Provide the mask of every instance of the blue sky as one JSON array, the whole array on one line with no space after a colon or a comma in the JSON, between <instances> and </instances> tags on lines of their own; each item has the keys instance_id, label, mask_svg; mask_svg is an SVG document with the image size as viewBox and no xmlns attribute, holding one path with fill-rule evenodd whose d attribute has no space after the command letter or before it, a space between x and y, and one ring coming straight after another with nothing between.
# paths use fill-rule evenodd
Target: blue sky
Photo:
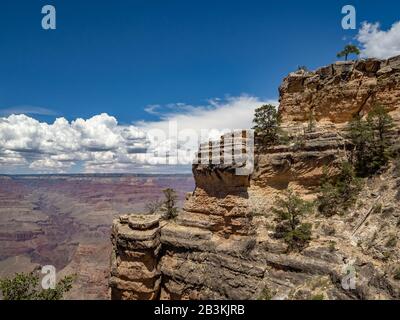
<instances>
[{"instance_id":1,"label":"blue sky","mask_svg":"<svg viewBox=\"0 0 400 320\"><path fill-rule=\"evenodd\" d=\"M335 59L335 54L344 44L343 37L353 38L355 31L344 31L341 27L341 7L349 1L234 1L218 0L210 1L180 0L154 1L150 0L136 1L121 0L111 1L32 1L2 1L0 17L1 50L0 81L0 109L21 106L32 106L50 109L69 119L80 117L86 118L102 112L114 115L122 122L153 118L143 110L147 105L183 102L191 104L202 104L206 99L230 95L235 96L245 93L264 98L277 98L277 89L282 78L299 65L306 65L312 68L329 63ZM380 21L384 29L399 19L400 1L388 1L384 6L381 1L365 1L352 1L357 10L359 24L363 21ZM41 6L50 3L57 8L57 31L45 31L41 29Z\"/></svg>"},{"instance_id":2,"label":"blue sky","mask_svg":"<svg viewBox=\"0 0 400 320\"><path fill-rule=\"evenodd\" d=\"M247 95L264 101L278 99L278 87L283 77L303 64L311 69L336 61L336 53L355 37L358 30L346 31L341 28L341 8L348 3L357 8L357 29L363 21L380 22L382 30L388 30L400 18L400 1L311 1L189 0L131 0L98 1L52 0L41 1L3 0L0 5L0 116L6 117L13 113L22 113L42 122L52 123L58 116L70 121L79 118L88 119L102 113L115 117L120 125L131 124L141 120L151 122L160 120L165 112L180 113L179 103L192 106L205 106L209 100ZM41 27L41 7L46 4L55 5L57 12L57 30L45 31ZM162 107L148 108L155 105Z\"/></svg>"}]
</instances>

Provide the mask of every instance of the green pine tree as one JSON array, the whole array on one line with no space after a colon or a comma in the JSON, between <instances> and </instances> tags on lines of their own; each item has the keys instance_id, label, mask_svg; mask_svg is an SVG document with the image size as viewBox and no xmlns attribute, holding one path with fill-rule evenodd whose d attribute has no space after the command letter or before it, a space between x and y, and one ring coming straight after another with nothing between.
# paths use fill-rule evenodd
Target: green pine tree
<instances>
[{"instance_id":1,"label":"green pine tree","mask_svg":"<svg viewBox=\"0 0 400 320\"><path fill-rule=\"evenodd\" d=\"M268 104L260 107L255 110L255 114L253 122L256 125L252 128L255 130L256 139L265 146L273 145L279 142L279 138L281 118L275 106Z\"/></svg>"},{"instance_id":2,"label":"green pine tree","mask_svg":"<svg viewBox=\"0 0 400 320\"><path fill-rule=\"evenodd\" d=\"M300 250L306 246L311 239L311 235L312 225L308 223L302 223L303 216L311 213L313 209L313 204L302 199L295 193L291 190L288 190L283 197L278 198L275 203L272 212L275 213L278 223L276 227L275 234L277 238L283 238L288 245L288 249L291 250L295 249Z\"/></svg>"},{"instance_id":3,"label":"green pine tree","mask_svg":"<svg viewBox=\"0 0 400 320\"><path fill-rule=\"evenodd\" d=\"M354 54L358 56L360 53L360 51L358 47L350 44L345 46L344 50L340 51L337 55L338 58L345 57L346 62L347 61L350 54Z\"/></svg>"}]
</instances>

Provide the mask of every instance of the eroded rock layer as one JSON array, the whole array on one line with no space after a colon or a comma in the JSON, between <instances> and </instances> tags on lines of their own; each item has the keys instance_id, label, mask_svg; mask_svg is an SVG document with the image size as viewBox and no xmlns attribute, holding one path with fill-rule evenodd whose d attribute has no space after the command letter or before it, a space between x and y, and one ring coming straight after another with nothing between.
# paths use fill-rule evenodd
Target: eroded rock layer
<instances>
[{"instance_id":1,"label":"eroded rock layer","mask_svg":"<svg viewBox=\"0 0 400 320\"><path fill-rule=\"evenodd\" d=\"M284 122L306 122L311 112L317 121L327 121L337 124L349 122L356 114L365 115L375 103L386 106L395 118L400 119L400 56L386 60L371 59L336 63L319 69L314 72L300 70L291 74L285 78L280 88L280 110Z\"/></svg>"},{"instance_id":2,"label":"eroded rock layer","mask_svg":"<svg viewBox=\"0 0 400 320\"><path fill-rule=\"evenodd\" d=\"M118 219L114 220L112 234L113 252L111 258L111 276L110 278L111 298L119 300L153 300L158 299L161 281L161 275L158 268L158 257L161 246L160 241L160 229L158 216L149 216L132 215L128 216L122 216Z\"/></svg>"},{"instance_id":3,"label":"eroded rock layer","mask_svg":"<svg viewBox=\"0 0 400 320\"><path fill-rule=\"evenodd\" d=\"M323 174L335 175L339 164L346 158L351 147L344 137L343 126L356 115L365 115L375 103L383 104L395 119L400 120L400 56L384 61L372 59L353 62L342 62L311 72L299 71L288 76L280 88L280 110L287 132L294 138L288 144L269 147L255 146L254 171L246 175L239 175L237 169L247 165L233 162L228 165L212 161L224 158L225 153L214 147L224 141L200 146L198 161L193 167L196 188L187 198L183 209L175 219L163 222L157 229L161 250L155 253L153 248L135 249L136 238L124 235L138 232L119 220L114 223L114 242L116 261L126 261L124 250L147 253L141 259L150 259L157 274L148 287L144 275L139 280L153 295L136 294L120 285L115 298L119 298L127 290L123 298L156 298L155 282L159 283L159 299L400 299L399 247L400 203L400 172L391 164L381 175L366 181L355 207L346 214L328 218L314 213L304 218L304 222L312 223L312 239L307 247L299 252L290 252L286 243L275 237L276 220L272 208L277 197L290 188L306 199L316 199ZM129 284L122 269L114 274L115 283ZM308 128L310 112L315 120L313 128ZM132 263L129 268L133 272L136 265ZM124 240L119 244L120 233ZM246 152L245 161L250 160ZM205 156L210 158L203 162Z\"/></svg>"}]
</instances>

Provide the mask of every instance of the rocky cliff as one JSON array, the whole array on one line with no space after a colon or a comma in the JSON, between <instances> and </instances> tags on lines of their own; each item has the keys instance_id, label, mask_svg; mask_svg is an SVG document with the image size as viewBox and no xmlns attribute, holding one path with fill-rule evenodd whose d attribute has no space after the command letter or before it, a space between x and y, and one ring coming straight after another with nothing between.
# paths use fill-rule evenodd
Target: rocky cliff
<instances>
[{"instance_id":1,"label":"rocky cliff","mask_svg":"<svg viewBox=\"0 0 400 320\"><path fill-rule=\"evenodd\" d=\"M353 62L337 63L313 72L299 71L288 76L280 88L280 112L289 133L296 137L292 143L266 148L255 147L254 170L246 174L238 175L236 170L244 165L232 152L232 162L228 165L213 160L225 158L226 154L211 143L206 151L200 148L198 163L192 165L196 188L187 198L183 209L175 219L159 223L156 217L148 218L155 221L150 228L138 228L135 216L121 218L114 222L112 270L110 284L113 298L154 299L309 299L315 298L334 299L400 299L400 282L394 274L398 270L400 253L398 241L400 220L400 178L391 165L379 176L368 179L354 208L345 215L328 218L314 213L306 218L312 225L312 240L302 252L288 252L286 243L274 237L275 220L271 208L277 196L290 187L307 199L316 199L324 166L334 175L337 165L347 156L348 146L341 129L354 115L367 113L374 102L386 105L395 119L399 119L400 107L400 57L383 61L371 59ZM314 130L305 130L311 112L316 121ZM353 272L354 286L346 286L347 276ZM209 162L200 159L204 153L209 155ZM227 141L226 137L219 142L219 147ZM249 142L245 139L238 142L245 145ZM243 162L250 161L247 154Z\"/></svg>"},{"instance_id":2,"label":"rocky cliff","mask_svg":"<svg viewBox=\"0 0 400 320\"><path fill-rule=\"evenodd\" d=\"M311 112L318 122L328 122L336 124L346 123L356 114L365 115L375 103L381 104L390 110L394 118L400 120L400 55L386 60L371 59L354 61L340 62L321 68L313 72L302 70L292 73L285 78L279 89L280 93L280 111L285 123L297 123L307 121Z\"/></svg>"}]
</instances>

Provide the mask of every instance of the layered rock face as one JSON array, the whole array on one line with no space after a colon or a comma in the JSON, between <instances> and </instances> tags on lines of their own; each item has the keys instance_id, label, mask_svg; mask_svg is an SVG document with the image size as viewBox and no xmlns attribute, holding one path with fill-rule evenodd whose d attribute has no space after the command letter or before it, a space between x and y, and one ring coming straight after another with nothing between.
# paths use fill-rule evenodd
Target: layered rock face
<instances>
[{"instance_id":1,"label":"layered rock face","mask_svg":"<svg viewBox=\"0 0 400 320\"><path fill-rule=\"evenodd\" d=\"M334 171L336 166L345 158L349 148L341 134L335 130L329 130L329 127L321 126L316 131L301 133L301 141L286 145L280 145L271 147L266 150L262 149L258 150L256 154L256 164L255 169L252 175L252 186L257 186L261 188L266 192L274 193L291 188L301 193L311 193L315 192L315 187L319 185L324 172L324 168L329 168Z\"/></svg>"},{"instance_id":2,"label":"layered rock face","mask_svg":"<svg viewBox=\"0 0 400 320\"><path fill-rule=\"evenodd\" d=\"M161 279L161 275L158 269L158 256L161 248L160 239L159 216L148 216L132 215L130 216L122 216L118 219L114 220L113 225L112 236L113 252L111 258L111 275L110 280L111 298L119 300L154 300L158 298L159 294Z\"/></svg>"},{"instance_id":3,"label":"layered rock face","mask_svg":"<svg viewBox=\"0 0 400 320\"><path fill-rule=\"evenodd\" d=\"M249 210L248 191L249 181L248 176L235 176L234 170L216 166L212 168L196 165L193 170L197 186L193 194L188 198L182 211L174 222L168 223L161 231L161 237L164 253L160 261L160 269L163 275L163 285L161 291L161 299L221 299L225 298L236 299L250 298L257 288L257 284L261 279L264 271L256 269L254 265L241 259L255 243ZM241 289L242 284L246 282L246 290Z\"/></svg>"},{"instance_id":4,"label":"layered rock face","mask_svg":"<svg viewBox=\"0 0 400 320\"><path fill-rule=\"evenodd\" d=\"M306 199L315 200L325 170L333 176L337 170L338 164L345 160L350 148L341 129L354 115L366 113L375 102L385 105L395 119L400 111L399 57L384 61L374 60L340 63L312 72L297 72L286 78L281 86L280 111L287 131L293 138L290 143L266 148L255 145L254 169L247 174L242 170L251 160L248 153L243 153L228 164L223 164L218 160L225 159L226 153L221 151L222 141L231 141L224 136L221 141L200 146L197 163L192 166L196 187L193 193L187 196L183 209L175 219L163 222L159 227L161 248L158 254L150 256L160 274L161 282L158 299L313 299L317 297L327 299L400 299L400 282L395 276L400 256L398 239L400 220L399 174L391 167L381 176L366 183L354 208L344 216L325 217L315 213L306 217L304 221L312 224L312 239L307 247L299 252L289 252L285 242L275 237L276 220L272 208L277 197L290 188ZM310 110L317 122L311 131L307 125ZM242 136L239 145L246 146L247 138ZM376 205L380 205L380 214L376 213ZM139 298L139 295L126 295L131 298ZM114 229L115 238L120 231Z\"/></svg>"},{"instance_id":5,"label":"layered rock face","mask_svg":"<svg viewBox=\"0 0 400 320\"><path fill-rule=\"evenodd\" d=\"M400 56L386 60L369 59L356 61L340 62L319 69L314 72L310 72L302 70L291 74L285 79L280 87L280 111L284 122L288 123L292 122L297 123L307 121L311 112L317 121L325 121L340 124L348 122L356 115L365 115L375 103L381 104L391 111L394 118L400 119Z\"/></svg>"}]
</instances>

